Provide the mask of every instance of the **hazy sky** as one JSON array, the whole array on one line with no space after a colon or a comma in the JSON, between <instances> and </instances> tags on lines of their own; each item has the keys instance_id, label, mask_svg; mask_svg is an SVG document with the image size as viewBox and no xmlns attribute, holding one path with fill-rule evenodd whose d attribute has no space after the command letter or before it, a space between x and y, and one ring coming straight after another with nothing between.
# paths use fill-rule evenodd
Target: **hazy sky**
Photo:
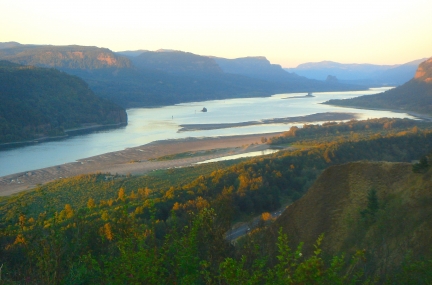
<instances>
[{"instance_id":1,"label":"hazy sky","mask_svg":"<svg viewBox=\"0 0 432 285\"><path fill-rule=\"evenodd\" d=\"M432 0L364 0L360 1L342 0L292 0L240 1L172 0L134 1L130 0L114 1L78 0L74 1L50 0L0 0L0 42L15 41L25 44L42 44L65 45L73 44L105 47L115 51L143 49L156 50L161 48L181 50L203 55L211 55L229 58L249 56L266 56L271 62L280 64L284 67L294 67L301 63L328 60L346 63L398 64L425 57L432 57Z\"/></svg>"}]
</instances>

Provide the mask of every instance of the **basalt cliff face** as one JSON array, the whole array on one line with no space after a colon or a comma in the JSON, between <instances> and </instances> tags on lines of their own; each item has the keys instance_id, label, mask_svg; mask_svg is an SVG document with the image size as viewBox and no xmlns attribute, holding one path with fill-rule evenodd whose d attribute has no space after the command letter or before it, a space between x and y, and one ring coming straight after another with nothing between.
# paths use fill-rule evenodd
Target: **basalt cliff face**
<instances>
[{"instance_id":1,"label":"basalt cliff face","mask_svg":"<svg viewBox=\"0 0 432 285\"><path fill-rule=\"evenodd\" d=\"M429 59L420 64L415 74L414 79L418 81L421 81L427 83L432 83L432 58Z\"/></svg>"},{"instance_id":2,"label":"basalt cliff face","mask_svg":"<svg viewBox=\"0 0 432 285\"><path fill-rule=\"evenodd\" d=\"M73 45L69 46L32 46L22 45L10 48L0 49L0 58L24 65L32 65L46 67L52 67L60 69L72 69L91 70L105 68L129 68L133 65L127 58L117 55L108 49L102 48L82 46Z\"/></svg>"}]
</instances>

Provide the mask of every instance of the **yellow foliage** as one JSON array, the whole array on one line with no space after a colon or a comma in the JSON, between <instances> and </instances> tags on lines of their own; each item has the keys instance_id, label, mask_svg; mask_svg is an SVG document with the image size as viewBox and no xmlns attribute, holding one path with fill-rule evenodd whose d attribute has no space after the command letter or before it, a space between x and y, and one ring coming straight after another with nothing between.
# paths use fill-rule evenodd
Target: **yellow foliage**
<instances>
[{"instance_id":1,"label":"yellow foliage","mask_svg":"<svg viewBox=\"0 0 432 285\"><path fill-rule=\"evenodd\" d=\"M125 199L125 191L123 187L119 189L118 196L118 200L120 200L124 201Z\"/></svg>"},{"instance_id":2,"label":"yellow foliage","mask_svg":"<svg viewBox=\"0 0 432 285\"><path fill-rule=\"evenodd\" d=\"M70 218L73 217L74 213L74 212L70 204L66 204L65 207L64 211L65 211L66 218Z\"/></svg>"},{"instance_id":3,"label":"yellow foliage","mask_svg":"<svg viewBox=\"0 0 432 285\"><path fill-rule=\"evenodd\" d=\"M106 238L111 241L112 239L113 241L113 235L111 225L108 223L106 223L103 227L103 232Z\"/></svg>"},{"instance_id":4,"label":"yellow foliage","mask_svg":"<svg viewBox=\"0 0 432 285\"><path fill-rule=\"evenodd\" d=\"M138 206L135 210L135 214L140 214L144 213L144 207L142 206Z\"/></svg>"},{"instance_id":5,"label":"yellow foliage","mask_svg":"<svg viewBox=\"0 0 432 285\"><path fill-rule=\"evenodd\" d=\"M265 212L261 214L261 220L266 221L268 221L273 219L272 215L268 212Z\"/></svg>"},{"instance_id":6,"label":"yellow foliage","mask_svg":"<svg viewBox=\"0 0 432 285\"><path fill-rule=\"evenodd\" d=\"M24 227L26 218L25 215L21 214L20 213L19 219L19 223L20 227Z\"/></svg>"},{"instance_id":7,"label":"yellow foliage","mask_svg":"<svg viewBox=\"0 0 432 285\"><path fill-rule=\"evenodd\" d=\"M181 204L177 202L175 202L173 206L173 210L176 211L180 209L181 209Z\"/></svg>"},{"instance_id":8,"label":"yellow foliage","mask_svg":"<svg viewBox=\"0 0 432 285\"><path fill-rule=\"evenodd\" d=\"M135 191L132 191L129 197L131 199L136 199L139 197L133 192Z\"/></svg>"},{"instance_id":9,"label":"yellow foliage","mask_svg":"<svg viewBox=\"0 0 432 285\"><path fill-rule=\"evenodd\" d=\"M26 241L24 237L20 234L18 234L13 244L15 245L18 244L26 244Z\"/></svg>"},{"instance_id":10,"label":"yellow foliage","mask_svg":"<svg viewBox=\"0 0 432 285\"><path fill-rule=\"evenodd\" d=\"M95 203L94 199L90 198L89 199L87 203L88 208L94 208L95 207Z\"/></svg>"},{"instance_id":11,"label":"yellow foliage","mask_svg":"<svg viewBox=\"0 0 432 285\"><path fill-rule=\"evenodd\" d=\"M109 216L107 212L106 211L102 213L101 218L102 220L107 221L109 218Z\"/></svg>"}]
</instances>

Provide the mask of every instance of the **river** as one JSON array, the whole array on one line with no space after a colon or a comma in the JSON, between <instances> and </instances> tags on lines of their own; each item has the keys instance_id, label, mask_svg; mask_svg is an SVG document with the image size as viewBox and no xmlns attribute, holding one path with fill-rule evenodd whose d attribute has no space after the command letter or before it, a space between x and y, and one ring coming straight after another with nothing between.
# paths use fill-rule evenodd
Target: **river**
<instances>
[{"instance_id":1,"label":"river","mask_svg":"<svg viewBox=\"0 0 432 285\"><path fill-rule=\"evenodd\" d=\"M298 98L306 93L297 93L277 94L270 97L217 100L181 104L156 108L142 108L128 109L128 125L120 128L100 131L88 134L73 136L61 140L44 142L0 151L0 177L11 174L57 165L100 154L137 146L160 140L173 139L189 137L205 137L265 133L285 131L295 124L270 124L220 129L179 132L179 125L190 124L203 124L236 123L248 121L257 121L266 119L302 116L318 113L329 112L359 113L359 119L387 117L413 118L407 114L387 111L368 110L339 107L319 104L327 100L349 98L383 92L390 88L373 88L365 91L333 92L319 92L313 93L314 97ZM200 112L205 107L208 112ZM289 99L284 99L288 97L298 97Z\"/></svg>"}]
</instances>

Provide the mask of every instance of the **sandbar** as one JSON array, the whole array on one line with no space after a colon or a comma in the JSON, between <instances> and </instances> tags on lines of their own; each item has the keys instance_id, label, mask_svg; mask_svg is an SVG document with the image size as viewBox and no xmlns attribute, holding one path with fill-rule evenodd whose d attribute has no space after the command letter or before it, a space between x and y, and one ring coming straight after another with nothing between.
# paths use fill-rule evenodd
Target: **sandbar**
<instances>
[{"instance_id":1,"label":"sandbar","mask_svg":"<svg viewBox=\"0 0 432 285\"><path fill-rule=\"evenodd\" d=\"M39 185L58 179L84 174L97 173L103 173L141 175L153 170L188 166L204 160L241 153L261 150L269 148L269 145L261 143L261 138L264 137L268 138L280 135L282 133L272 133L268 134L260 134L218 137L192 138L157 141L144 145L104 154L83 159L73 162L36 170L18 173L0 177L0 196L6 196L33 189ZM187 152L192 152L216 149L223 149L223 151L213 152L211 154L195 155L191 157L169 160L158 161L153 159L163 156Z\"/></svg>"},{"instance_id":2,"label":"sandbar","mask_svg":"<svg viewBox=\"0 0 432 285\"><path fill-rule=\"evenodd\" d=\"M181 128L177 131L180 132L206 130L240 127L255 125L272 124L304 123L307 123L321 121L341 121L354 119L358 118L358 114L354 113L334 112L326 112L324 113L318 113L309 115L280 118L265 119L258 121L251 121L235 123L228 123L206 124L186 124L180 125Z\"/></svg>"}]
</instances>

